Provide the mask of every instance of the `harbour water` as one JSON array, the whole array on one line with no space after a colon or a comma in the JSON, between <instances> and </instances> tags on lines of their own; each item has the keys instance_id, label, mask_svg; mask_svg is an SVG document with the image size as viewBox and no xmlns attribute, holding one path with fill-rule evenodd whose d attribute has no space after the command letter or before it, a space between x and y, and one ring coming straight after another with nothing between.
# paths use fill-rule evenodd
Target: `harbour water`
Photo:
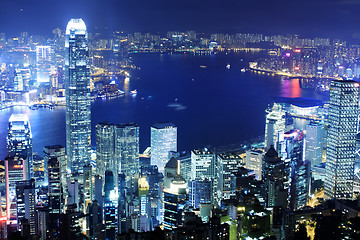
<instances>
[{"instance_id":1,"label":"harbour water","mask_svg":"<svg viewBox=\"0 0 360 240\"><path fill-rule=\"evenodd\" d=\"M172 122L178 126L178 150L187 150L208 145L217 146L239 143L247 139L256 137L264 134L265 112L266 107L273 102L273 97L303 97L320 99L323 97L311 89L301 89L298 79L288 80L280 77L254 73L241 70L248 66L248 62L253 60L264 53L239 53L237 54L196 55L184 54L139 54L133 56L133 60L138 69L131 73L131 78L118 83L121 90L125 91L125 96L108 100L97 100L92 103L92 144L95 149L95 125L99 122L106 121L114 123L127 122L137 122L140 127L140 147L141 151L150 145L150 126L155 123L162 122ZM8 120L12 113L25 113L29 116L33 137L33 146L34 152L42 153L42 147L46 145L60 144L65 145L65 107L57 107L53 110L43 109L31 110L25 107L15 107L0 111L0 159L6 156L6 140ZM129 94L136 89L138 94Z\"/></svg>"}]
</instances>

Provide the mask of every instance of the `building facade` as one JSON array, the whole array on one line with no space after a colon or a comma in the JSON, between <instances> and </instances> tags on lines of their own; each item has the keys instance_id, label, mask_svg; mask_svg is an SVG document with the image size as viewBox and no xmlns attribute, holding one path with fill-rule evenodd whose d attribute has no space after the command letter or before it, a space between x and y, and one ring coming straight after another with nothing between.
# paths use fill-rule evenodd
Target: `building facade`
<instances>
[{"instance_id":1,"label":"building facade","mask_svg":"<svg viewBox=\"0 0 360 240\"><path fill-rule=\"evenodd\" d=\"M24 165L26 174L26 179L29 179L33 177L33 159L32 140L32 136L30 123L27 115L23 114L12 114L9 120L7 140L7 150L9 155L13 157L18 157L23 159L26 161Z\"/></svg>"},{"instance_id":2,"label":"building facade","mask_svg":"<svg viewBox=\"0 0 360 240\"><path fill-rule=\"evenodd\" d=\"M164 170L165 165L169 159L169 152L172 151L177 152L177 128L174 124L170 123L161 123L155 124L151 127L151 165L157 165L160 172Z\"/></svg>"},{"instance_id":3,"label":"building facade","mask_svg":"<svg viewBox=\"0 0 360 240\"><path fill-rule=\"evenodd\" d=\"M351 199L353 194L354 169L356 146L357 127L359 111L359 83L352 81L332 81L330 85L329 116L329 127L327 141L325 179L325 198L347 199Z\"/></svg>"},{"instance_id":4,"label":"building facade","mask_svg":"<svg viewBox=\"0 0 360 240\"><path fill-rule=\"evenodd\" d=\"M86 25L82 19L71 19L68 24L66 30L65 53L66 99L66 151L68 159L68 167L73 174L81 173L83 165L90 162L91 156L91 114L90 91L90 73L89 58L88 39Z\"/></svg>"}]
</instances>

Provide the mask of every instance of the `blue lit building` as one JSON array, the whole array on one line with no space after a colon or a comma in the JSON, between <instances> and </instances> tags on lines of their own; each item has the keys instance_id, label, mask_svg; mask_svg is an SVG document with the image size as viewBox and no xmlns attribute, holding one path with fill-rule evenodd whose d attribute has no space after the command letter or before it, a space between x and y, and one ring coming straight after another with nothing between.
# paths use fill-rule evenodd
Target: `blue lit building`
<instances>
[{"instance_id":1,"label":"blue lit building","mask_svg":"<svg viewBox=\"0 0 360 240\"><path fill-rule=\"evenodd\" d=\"M161 123L155 124L151 127L151 165L157 165L160 172L164 170L165 165L169 159L169 152L172 151L177 152L177 128L174 124L170 123Z\"/></svg>"},{"instance_id":2,"label":"blue lit building","mask_svg":"<svg viewBox=\"0 0 360 240\"><path fill-rule=\"evenodd\" d=\"M27 180L21 181L16 182L16 195L17 217L18 227L20 227L20 224L23 219L27 219L29 221L30 229L30 234L35 234L36 232L36 220L35 205L36 207L35 201L36 197L35 192L35 181L36 180L32 179L31 180Z\"/></svg>"},{"instance_id":3,"label":"blue lit building","mask_svg":"<svg viewBox=\"0 0 360 240\"><path fill-rule=\"evenodd\" d=\"M191 205L195 208L199 208L201 203L211 203L212 201L212 189L213 189L212 185L212 181L211 181L207 179L199 179L195 180L191 180L189 185L189 200Z\"/></svg>"},{"instance_id":4,"label":"blue lit building","mask_svg":"<svg viewBox=\"0 0 360 240\"><path fill-rule=\"evenodd\" d=\"M32 178L33 174L33 165L32 136L31 129L29 120L27 115L23 114L12 114L9 120L7 140L7 150L9 155L13 157L18 157L23 159L26 161L24 166L26 174L26 179Z\"/></svg>"},{"instance_id":5,"label":"blue lit building","mask_svg":"<svg viewBox=\"0 0 360 240\"><path fill-rule=\"evenodd\" d=\"M68 169L70 169L73 174L81 173L84 164L89 163L91 158L91 113L90 90L90 72L89 59L88 38L86 26L82 19L71 19L68 24L66 30L65 52L65 56L66 96L66 150L68 161Z\"/></svg>"},{"instance_id":6,"label":"blue lit building","mask_svg":"<svg viewBox=\"0 0 360 240\"><path fill-rule=\"evenodd\" d=\"M352 199L353 195L354 171L354 165L356 157L356 144L358 129L359 101L359 83L354 81L332 81L330 85L329 114L329 127L327 141L325 177L325 186L324 190L325 198L348 199Z\"/></svg>"},{"instance_id":7,"label":"blue lit building","mask_svg":"<svg viewBox=\"0 0 360 240\"><path fill-rule=\"evenodd\" d=\"M135 123L128 123L124 124L116 124L114 127L114 134L115 142L114 147L115 147L114 151L115 155L116 169L118 169L118 173L124 173L127 181L139 177L139 171L140 173L139 164L139 126Z\"/></svg>"},{"instance_id":8,"label":"blue lit building","mask_svg":"<svg viewBox=\"0 0 360 240\"><path fill-rule=\"evenodd\" d=\"M283 134L286 152L284 154L283 158L289 159L290 165L290 189L289 204L289 208L293 210L297 210L301 208L306 206L309 200L310 196L311 180L310 161L306 160L304 154L305 149L304 148L305 136L303 132L299 130L292 130Z\"/></svg>"}]
</instances>

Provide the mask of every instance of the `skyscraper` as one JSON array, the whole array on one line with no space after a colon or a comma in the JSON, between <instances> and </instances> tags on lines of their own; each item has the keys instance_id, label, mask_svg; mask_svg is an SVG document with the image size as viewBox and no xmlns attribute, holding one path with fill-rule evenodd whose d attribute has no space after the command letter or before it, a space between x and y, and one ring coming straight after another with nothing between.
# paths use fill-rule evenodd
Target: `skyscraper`
<instances>
[{"instance_id":1,"label":"skyscraper","mask_svg":"<svg viewBox=\"0 0 360 240\"><path fill-rule=\"evenodd\" d=\"M89 60L88 37L85 22L81 19L71 19L68 24L66 30L65 53L65 60L66 92L66 146L68 161L68 167L74 175L82 171L83 165L90 162L91 156L91 123L90 88L90 71Z\"/></svg>"},{"instance_id":2,"label":"skyscraper","mask_svg":"<svg viewBox=\"0 0 360 240\"><path fill-rule=\"evenodd\" d=\"M115 148L115 160L117 164L119 174L120 173L124 173L127 181L128 179L139 177L139 126L135 123L129 123L125 124L118 124L114 126Z\"/></svg>"},{"instance_id":3,"label":"skyscraper","mask_svg":"<svg viewBox=\"0 0 360 240\"><path fill-rule=\"evenodd\" d=\"M332 81L330 85L329 116L328 124L329 123L327 151L325 174L325 197L329 198L346 199L351 199L353 194L354 169L356 145L357 125L359 110L359 83L352 81Z\"/></svg>"},{"instance_id":4,"label":"skyscraper","mask_svg":"<svg viewBox=\"0 0 360 240\"><path fill-rule=\"evenodd\" d=\"M50 213L59 213L57 214L63 213L62 211L63 203L62 199L63 193L62 195L61 181L60 164L61 166L59 159L55 158L56 157L51 157L48 161L48 170L47 168L48 176L48 183L49 181L48 187L49 205Z\"/></svg>"},{"instance_id":5,"label":"skyscraper","mask_svg":"<svg viewBox=\"0 0 360 240\"><path fill-rule=\"evenodd\" d=\"M50 73L52 60L52 51L51 46L36 46L36 55L37 75L37 81L40 82L49 82Z\"/></svg>"},{"instance_id":6,"label":"skyscraper","mask_svg":"<svg viewBox=\"0 0 360 240\"><path fill-rule=\"evenodd\" d=\"M56 158L59 163L59 179L61 182L62 191L61 189L64 199L66 199L67 193L67 162L65 154L65 147L64 147L60 145L52 145L50 146L45 146L43 149L44 156L45 180L50 180L48 164L50 159L52 158Z\"/></svg>"},{"instance_id":7,"label":"skyscraper","mask_svg":"<svg viewBox=\"0 0 360 240\"><path fill-rule=\"evenodd\" d=\"M287 204L287 197L288 187L286 183L288 182L288 167L285 161L281 160L273 146L271 145L269 149L264 156L262 174L262 178L265 184L266 194L265 200L266 202L266 206L269 207L280 206L286 208Z\"/></svg>"},{"instance_id":8,"label":"skyscraper","mask_svg":"<svg viewBox=\"0 0 360 240\"><path fill-rule=\"evenodd\" d=\"M272 144L273 145L276 146L279 131L284 131L285 129L285 113L281 106L281 105L274 103L274 106L266 111L267 115L266 115L265 136L265 150L268 150Z\"/></svg>"},{"instance_id":9,"label":"skyscraper","mask_svg":"<svg viewBox=\"0 0 360 240\"><path fill-rule=\"evenodd\" d=\"M215 163L216 161L215 154L211 151L207 149L196 149L191 152L191 178L192 180L205 178L215 180L216 177L215 172L216 168Z\"/></svg>"},{"instance_id":10,"label":"skyscraper","mask_svg":"<svg viewBox=\"0 0 360 240\"><path fill-rule=\"evenodd\" d=\"M8 221L17 220L16 193L16 183L19 181L25 180L25 176L26 174L25 170L26 168L25 166L26 162L22 158L14 157L6 157L5 160L5 175L6 183L5 181L6 191L6 207L7 219Z\"/></svg>"},{"instance_id":11,"label":"skyscraper","mask_svg":"<svg viewBox=\"0 0 360 240\"><path fill-rule=\"evenodd\" d=\"M311 165L314 166L320 164L322 161L323 150L325 143L324 139L325 135L325 130L323 125L318 123L313 122L315 123L311 123L306 126L306 144L305 159L311 161Z\"/></svg>"},{"instance_id":12,"label":"skyscraper","mask_svg":"<svg viewBox=\"0 0 360 240\"><path fill-rule=\"evenodd\" d=\"M30 234L35 234L36 232L36 222L35 205L36 207L35 200L36 197L35 192L35 181L36 180L32 179L31 180L27 180L21 181L16 182L16 196L17 202L16 200L17 212L18 226L20 226L20 224L23 219L27 219L29 221L30 229Z\"/></svg>"},{"instance_id":13,"label":"skyscraper","mask_svg":"<svg viewBox=\"0 0 360 240\"><path fill-rule=\"evenodd\" d=\"M105 176L105 171L109 169L114 170L115 166L114 159L115 161L114 150L114 125L109 123L98 123L96 126L96 170L97 174L103 177Z\"/></svg>"},{"instance_id":14,"label":"skyscraper","mask_svg":"<svg viewBox=\"0 0 360 240\"><path fill-rule=\"evenodd\" d=\"M235 196L236 188L236 176L235 176L237 172L240 167L244 166L242 159L239 154L228 152L229 153L224 153L217 155L217 160L215 168L217 181L217 196L216 200L218 201L221 199L229 199L233 196Z\"/></svg>"},{"instance_id":15,"label":"skyscraper","mask_svg":"<svg viewBox=\"0 0 360 240\"><path fill-rule=\"evenodd\" d=\"M310 197L311 180L310 161L304 159L305 141L304 134L302 131L294 129L290 131L283 134L284 142L280 144L285 144L285 151L282 155L284 159L288 159L290 163L290 185L289 208L292 210L297 210L301 208L306 206Z\"/></svg>"},{"instance_id":16,"label":"skyscraper","mask_svg":"<svg viewBox=\"0 0 360 240\"><path fill-rule=\"evenodd\" d=\"M13 157L18 157L24 159L26 162L25 166L26 179L30 179L32 176L33 168L32 137L30 123L27 115L23 114L12 114L9 120L7 142L7 146L8 154Z\"/></svg>"},{"instance_id":17,"label":"skyscraper","mask_svg":"<svg viewBox=\"0 0 360 240\"><path fill-rule=\"evenodd\" d=\"M151 164L158 166L159 171L163 171L166 163L169 159L169 151L177 151L177 128L174 124L170 123L160 123L158 124L154 124L151 128Z\"/></svg>"}]
</instances>

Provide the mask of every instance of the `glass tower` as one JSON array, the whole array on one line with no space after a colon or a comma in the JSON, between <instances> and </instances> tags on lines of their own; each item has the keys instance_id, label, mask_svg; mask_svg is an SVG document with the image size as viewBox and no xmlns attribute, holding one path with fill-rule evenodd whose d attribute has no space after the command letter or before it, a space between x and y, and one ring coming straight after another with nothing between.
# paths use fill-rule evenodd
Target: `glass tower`
<instances>
[{"instance_id":1,"label":"glass tower","mask_svg":"<svg viewBox=\"0 0 360 240\"><path fill-rule=\"evenodd\" d=\"M97 174L103 177L105 176L105 171L108 170L114 170L115 166L114 157L114 125L109 123L98 123L96 126L96 168Z\"/></svg>"},{"instance_id":2,"label":"glass tower","mask_svg":"<svg viewBox=\"0 0 360 240\"><path fill-rule=\"evenodd\" d=\"M26 160L25 171L26 175L26 179L30 179L33 175L33 161L32 140L32 136L30 123L27 115L23 114L12 114L9 120L7 142L7 146L8 154L13 157L18 157L22 158Z\"/></svg>"},{"instance_id":3,"label":"glass tower","mask_svg":"<svg viewBox=\"0 0 360 240\"><path fill-rule=\"evenodd\" d=\"M66 30L65 53L65 58L66 94L66 146L68 161L68 167L74 175L75 174L83 171L83 165L90 162L91 150L91 113L90 90L90 71L89 60L88 37L85 22L81 19L71 19L68 24Z\"/></svg>"},{"instance_id":4,"label":"glass tower","mask_svg":"<svg viewBox=\"0 0 360 240\"><path fill-rule=\"evenodd\" d=\"M174 124L170 123L160 123L152 126L151 129L151 164L158 166L159 171L163 171L165 166L169 159L169 152L172 151L177 152L177 128Z\"/></svg>"},{"instance_id":5,"label":"glass tower","mask_svg":"<svg viewBox=\"0 0 360 240\"><path fill-rule=\"evenodd\" d=\"M329 198L346 199L351 199L353 194L354 167L355 159L358 113L359 115L359 83L352 81L332 81L330 85L329 116L329 123L326 164L325 173L325 197Z\"/></svg>"},{"instance_id":6,"label":"glass tower","mask_svg":"<svg viewBox=\"0 0 360 240\"><path fill-rule=\"evenodd\" d=\"M36 46L36 55L37 75L37 81L40 82L49 82L50 73L52 60L52 51L51 46Z\"/></svg>"},{"instance_id":7,"label":"glass tower","mask_svg":"<svg viewBox=\"0 0 360 240\"><path fill-rule=\"evenodd\" d=\"M139 175L139 126L135 123L128 123L126 124L117 124L114 129L115 131L114 138L115 136L115 160L117 164L119 174L120 173L124 173L127 181L133 178L137 178Z\"/></svg>"}]
</instances>

